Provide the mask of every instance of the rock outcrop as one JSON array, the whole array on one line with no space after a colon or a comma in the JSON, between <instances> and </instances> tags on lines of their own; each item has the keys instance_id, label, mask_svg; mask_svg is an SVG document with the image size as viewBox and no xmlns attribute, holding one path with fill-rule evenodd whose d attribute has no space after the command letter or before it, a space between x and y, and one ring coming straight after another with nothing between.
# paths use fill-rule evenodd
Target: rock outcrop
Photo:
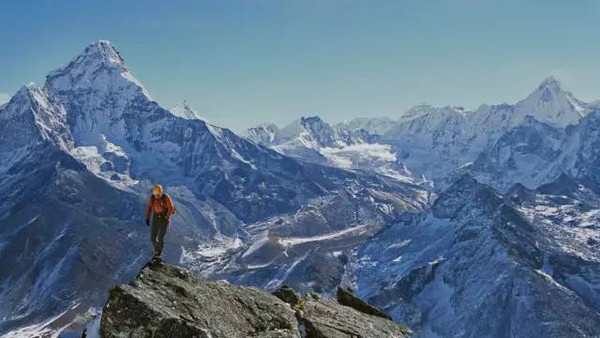
<instances>
[{"instance_id":1,"label":"rock outcrop","mask_svg":"<svg viewBox=\"0 0 600 338\"><path fill-rule=\"evenodd\" d=\"M305 326L306 337L311 338L335 338L366 337L397 338L404 337L411 333L410 329L399 325L390 320L360 312L352 308L339 304L335 300L312 293L306 299L303 308L299 312L299 321Z\"/></svg>"},{"instance_id":2,"label":"rock outcrop","mask_svg":"<svg viewBox=\"0 0 600 338\"><path fill-rule=\"evenodd\" d=\"M357 310L361 312L375 316L380 317L391 320L391 317L370 304L363 301L359 298L350 290L346 288L339 287L337 290L337 301L342 305L348 306Z\"/></svg>"},{"instance_id":3,"label":"rock outcrop","mask_svg":"<svg viewBox=\"0 0 600 338\"><path fill-rule=\"evenodd\" d=\"M361 312L353 308L342 305L332 299L315 294L302 298L290 288L284 288L275 292L276 296L254 288L236 286L223 282L210 281L193 275L186 270L165 264L152 264L146 266L130 284L118 286L112 289L101 319L101 333L103 337L188 337L211 338L224 337L228 338L245 337L293 338L394 337L402 338L411 331L389 320ZM280 300L278 296L293 304Z\"/></svg>"},{"instance_id":4,"label":"rock outcrop","mask_svg":"<svg viewBox=\"0 0 600 338\"><path fill-rule=\"evenodd\" d=\"M286 303L290 304L293 308L301 303L301 299L300 295L296 293L294 289L286 285L283 285L273 292L273 296L274 295L278 298Z\"/></svg>"},{"instance_id":5,"label":"rock outcrop","mask_svg":"<svg viewBox=\"0 0 600 338\"><path fill-rule=\"evenodd\" d=\"M274 296L256 289L239 287L222 282L209 281L195 276L185 270L164 264L153 264L145 267L133 282L127 285L120 285L111 290L108 302L103 312L101 323L101 332L104 337L229 337L270 337L293 338L300 337L297 321L293 310L287 305Z\"/></svg>"}]
</instances>

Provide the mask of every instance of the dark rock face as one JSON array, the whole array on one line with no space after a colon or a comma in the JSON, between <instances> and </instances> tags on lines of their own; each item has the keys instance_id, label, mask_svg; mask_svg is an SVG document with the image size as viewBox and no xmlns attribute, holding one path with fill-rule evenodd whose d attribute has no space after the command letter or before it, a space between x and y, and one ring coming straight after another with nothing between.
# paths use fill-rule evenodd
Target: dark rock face
<instances>
[{"instance_id":1,"label":"dark rock face","mask_svg":"<svg viewBox=\"0 0 600 338\"><path fill-rule=\"evenodd\" d=\"M150 264L145 267L132 283L115 287L111 292L101 320L101 333L103 337L172 337L231 338L242 337L297 338L304 337L313 338L380 337L401 338L411 332L408 328L398 325L391 320L371 315L340 304L333 300L313 293L303 300L291 287L282 287L275 292L276 296L253 288L234 286L226 283L210 281L195 276L183 269L163 264Z\"/></svg>"},{"instance_id":2,"label":"dark rock face","mask_svg":"<svg viewBox=\"0 0 600 338\"><path fill-rule=\"evenodd\" d=\"M392 318L375 307L363 301L359 298L350 290L342 287L338 287L337 292L337 301L342 305L348 306L361 312L371 315L384 318L391 320Z\"/></svg>"},{"instance_id":3,"label":"dark rock face","mask_svg":"<svg viewBox=\"0 0 600 338\"><path fill-rule=\"evenodd\" d=\"M273 296L274 295L286 303L290 304L291 306L295 306L299 304L301 300L301 297L290 287L286 285L284 285L279 288L273 292Z\"/></svg>"},{"instance_id":4,"label":"dark rock face","mask_svg":"<svg viewBox=\"0 0 600 338\"><path fill-rule=\"evenodd\" d=\"M306 337L311 338L339 338L362 337L378 337L401 338L411 333L410 329L399 325L390 320L363 313L342 305L329 298L312 295L307 298L303 308L303 312L301 320L306 329Z\"/></svg>"},{"instance_id":5,"label":"dark rock face","mask_svg":"<svg viewBox=\"0 0 600 338\"><path fill-rule=\"evenodd\" d=\"M299 326L292 309L286 304L270 294L251 288L243 288L224 283L205 280L191 275L185 270L163 264L146 266L132 283L115 287L110 293L109 300L104 310L101 322L101 332L104 337L120 337L124 336L143 337L270 337L291 338L300 337Z\"/></svg>"}]
</instances>

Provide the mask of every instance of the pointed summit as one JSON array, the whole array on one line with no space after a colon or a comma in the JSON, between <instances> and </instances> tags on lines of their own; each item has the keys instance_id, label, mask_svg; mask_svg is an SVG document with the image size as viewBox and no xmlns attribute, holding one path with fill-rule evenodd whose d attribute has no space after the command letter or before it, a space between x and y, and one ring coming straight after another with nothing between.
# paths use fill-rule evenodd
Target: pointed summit
<instances>
[{"instance_id":1,"label":"pointed summit","mask_svg":"<svg viewBox=\"0 0 600 338\"><path fill-rule=\"evenodd\" d=\"M560 100L561 96L572 96L570 92L563 90L561 83L557 79L552 76L549 76L540 83L537 90L533 93L531 95L535 97L538 96L537 98L544 102L549 102L553 100Z\"/></svg>"},{"instance_id":2,"label":"pointed summit","mask_svg":"<svg viewBox=\"0 0 600 338\"><path fill-rule=\"evenodd\" d=\"M99 59L109 64L119 66L125 68L125 62L124 60L114 45L110 41L106 40L100 40L87 46L83 54L79 57L87 57L95 59Z\"/></svg>"},{"instance_id":3,"label":"pointed summit","mask_svg":"<svg viewBox=\"0 0 600 338\"><path fill-rule=\"evenodd\" d=\"M104 40L100 40L87 46L82 53L73 59L66 67L55 70L48 75L48 79L59 76L65 72L69 72L77 76L85 75L103 68L110 69L116 69L121 73L127 73L128 71L125 64L125 61L116 48L110 41Z\"/></svg>"},{"instance_id":4,"label":"pointed summit","mask_svg":"<svg viewBox=\"0 0 600 338\"><path fill-rule=\"evenodd\" d=\"M142 85L129 71L123 58L114 45L110 42L106 40L100 40L87 46L80 55L76 57L68 64L65 67L54 70L47 76L45 88L52 93L60 96L66 94L70 95L76 92L96 93L95 97L102 96L101 92L126 93L130 94L141 93L151 100L150 96Z\"/></svg>"},{"instance_id":5,"label":"pointed summit","mask_svg":"<svg viewBox=\"0 0 600 338\"><path fill-rule=\"evenodd\" d=\"M575 123L580 119L587 114L587 104L575 98L571 92L563 89L561 84L555 77L551 76L542 81L538 88L526 98L516 104L514 117L515 121L519 123L524 120L526 116L530 115L534 117L538 120L556 126L563 127Z\"/></svg>"},{"instance_id":6,"label":"pointed summit","mask_svg":"<svg viewBox=\"0 0 600 338\"><path fill-rule=\"evenodd\" d=\"M170 110L174 115L182 118L190 120L193 119L199 119L203 120L200 116L187 102L188 101L184 99L183 101Z\"/></svg>"},{"instance_id":7,"label":"pointed summit","mask_svg":"<svg viewBox=\"0 0 600 338\"><path fill-rule=\"evenodd\" d=\"M100 140L100 134L111 135L116 138L124 137L126 131L125 124L134 122L125 122L126 119L133 118L143 121L155 120L165 116L169 113L162 109L150 96L143 86L128 70L122 57L113 44L103 39L87 46L81 53L65 66L52 72L47 76L44 90L69 110L69 119L73 126L72 132L75 138L82 144L96 145Z\"/></svg>"},{"instance_id":8,"label":"pointed summit","mask_svg":"<svg viewBox=\"0 0 600 338\"><path fill-rule=\"evenodd\" d=\"M314 115L315 116L302 116L279 130L277 137L280 142L301 136L302 134L307 135L312 134L315 130L320 129L330 129L331 127L324 121L318 116Z\"/></svg>"},{"instance_id":9,"label":"pointed summit","mask_svg":"<svg viewBox=\"0 0 600 338\"><path fill-rule=\"evenodd\" d=\"M549 76L542 81L538 87L538 89L542 90L545 89L558 90L562 90L562 85L560 81L558 80L553 76Z\"/></svg>"},{"instance_id":10,"label":"pointed summit","mask_svg":"<svg viewBox=\"0 0 600 338\"><path fill-rule=\"evenodd\" d=\"M89 45L77 56L65 66L50 72L46 78L45 89L51 93L60 96L77 92L89 94L94 93L96 98L110 93L124 95L129 94L143 94L150 100L150 96L142 85L127 69L125 61L117 49L110 41L100 40Z\"/></svg>"}]
</instances>

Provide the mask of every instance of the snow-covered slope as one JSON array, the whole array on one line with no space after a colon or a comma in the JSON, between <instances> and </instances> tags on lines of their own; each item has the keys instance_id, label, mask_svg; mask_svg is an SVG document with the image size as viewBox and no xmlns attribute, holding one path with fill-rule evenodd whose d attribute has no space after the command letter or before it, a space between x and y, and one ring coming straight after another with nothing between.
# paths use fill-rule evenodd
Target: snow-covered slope
<instances>
[{"instance_id":1,"label":"snow-covered slope","mask_svg":"<svg viewBox=\"0 0 600 338\"><path fill-rule=\"evenodd\" d=\"M239 219L253 220L298 208L309 198L320 196L328 192L328 179L323 173L316 171L309 173L302 169L301 165L277 152L256 145L238 136L229 130L210 125L201 120L179 118L158 105L132 76L122 58L113 45L106 41L101 41L88 47L84 52L65 67L52 72L47 79L46 88L67 108L69 124L73 134L76 148L73 152L78 158L87 159L88 167L104 177L104 169L110 178L120 182L134 182L140 179L149 179L153 181L185 186L200 195L209 196L233 211Z\"/></svg>"},{"instance_id":2,"label":"snow-covered slope","mask_svg":"<svg viewBox=\"0 0 600 338\"><path fill-rule=\"evenodd\" d=\"M600 335L600 289L597 282L600 275L600 257L597 252L600 229L596 226L600 208L598 196L577 182L564 178L537 191L528 190L522 186L517 186L504 196L466 175L439 197L429 213L419 217L410 217L383 231L361 249L358 255L357 284L359 295L388 310L394 318L405 322L417 332L416 337L484 336L489 337L592 337Z\"/></svg>"},{"instance_id":3,"label":"snow-covered slope","mask_svg":"<svg viewBox=\"0 0 600 338\"><path fill-rule=\"evenodd\" d=\"M321 254L334 257L335 246L322 245L332 240L351 239L343 245L349 250L354 249L398 214L423 210L429 204L430 194L421 188L368 173L350 171L298 161L201 120L178 117L155 102L130 72L120 54L109 41L100 41L89 46L69 64L50 73L43 89L31 84L25 87L0 109L1 128L0 159L0 193L4 197L0 206L0 250L2 254L0 278L0 302L8 305L0 310L0 335L19 327L53 331L70 324L76 316L102 304L109 287L130 277L150 255L143 222L143 205L152 183L162 183L179 207L167 240L165 256L167 261L190 265L209 275L218 275L248 284L265 285L267 277L300 282L302 273L298 268L316 270L322 261L315 259L296 264L298 256L279 252L272 268L265 265L265 270L253 266L256 256L248 254L240 262L236 253L245 252L263 237L275 233L284 223L292 236L277 234L285 245L319 243ZM349 221L335 224L324 223L307 232L300 231L310 210L318 210L324 220L335 220L337 215ZM332 288L329 272L324 270L314 278L313 287ZM232 264L222 271L210 271L220 257L213 253L231 253L224 258ZM263 275L255 277L243 275L249 266ZM341 279L345 265L339 264Z\"/></svg>"},{"instance_id":4,"label":"snow-covered slope","mask_svg":"<svg viewBox=\"0 0 600 338\"><path fill-rule=\"evenodd\" d=\"M181 117L185 119L199 119L204 120L187 102L185 99L184 101L178 104L170 110L173 114L179 117Z\"/></svg>"},{"instance_id":5,"label":"snow-covered slope","mask_svg":"<svg viewBox=\"0 0 600 338\"><path fill-rule=\"evenodd\" d=\"M553 128L561 129L576 124L597 106L583 102L575 98L571 92L564 90L556 78L548 77L530 95L515 104L483 105L473 111L454 106L438 107L420 105L413 107L396 120L385 118L361 118L331 126L318 117L302 118L281 129L271 125L249 129L248 137L259 144L271 147L285 154L313 162L346 168L363 169L413 182L436 182L439 191L448 185L448 173L453 173L474 162L482 152L492 145L504 135L532 118Z\"/></svg>"},{"instance_id":6,"label":"snow-covered slope","mask_svg":"<svg viewBox=\"0 0 600 338\"><path fill-rule=\"evenodd\" d=\"M563 173L571 177L586 181L589 186L595 189L600 188L600 181L597 171L599 160L598 145L600 122L600 111L594 110L576 124L565 129L550 126L531 118L527 122L504 135L492 146L480 155L468 170L480 180L501 190L505 190L515 183L520 183L530 188L535 188L545 183L551 182Z\"/></svg>"},{"instance_id":7,"label":"snow-covered slope","mask_svg":"<svg viewBox=\"0 0 600 338\"><path fill-rule=\"evenodd\" d=\"M397 160L397 156L391 150L391 146L375 142L375 136L363 129L351 129L342 124L332 126L317 116L303 117L280 129L273 125L260 125L247 131L247 137L256 143L270 147L283 154L310 162L348 169L357 169L372 172L391 177L407 182L422 184L427 182L423 179L415 178L405 165Z\"/></svg>"},{"instance_id":8,"label":"snow-covered slope","mask_svg":"<svg viewBox=\"0 0 600 338\"><path fill-rule=\"evenodd\" d=\"M556 79L548 78L529 96L513 105L506 104L489 106L485 104L472 112L459 107L445 107L417 106L410 110L391 127L377 139L380 143L390 144L395 154L414 173L423 174L436 180L441 180L450 172L474 161L481 152L507 132L525 122L527 116L532 116L537 120L554 127L562 128L575 124L590 111L590 106L573 97L571 93L564 90Z\"/></svg>"},{"instance_id":9,"label":"snow-covered slope","mask_svg":"<svg viewBox=\"0 0 600 338\"><path fill-rule=\"evenodd\" d=\"M31 148L45 142L52 142L62 149L66 150L72 148L73 141L66 124L66 113L63 107L52 99L45 90L40 89L37 85L32 83L21 88L11 99L8 103L0 108L0 118L3 122L0 128L2 128L2 140L1 147L3 152L10 151L16 151L26 147Z\"/></svg>"},{"instance_id":10,"label":"snow-covered slope","mask_svg":"<svg viewBox=\"0 0 600 338\"><path fill-rule=\"evenodd\" d=\"M83 313L105 296L100 285L117 281L119 275L128 275L136 265L135 257L144 251L138 244L132 242L137 233L131 226L132 212L144 203L136 195L115 189L86 170L85 166L74 159L69 153L73 146L73 138L67 124L65 108L46 91L32 84L22 88L0 111L0 154L2 165L0 177L0 189L3 199L0 210L3 225L0 229L0 297L0 334L11 328L52 319L45 326L61 327L73 320L75 312ZM110 269L111 262L126 259L129 263Z\"/></svg>"},{"instance_id":11,"label":"snow-covered slope","mask_svg":"<svg viewBox=\"0 0 600 338\"><path fill-rule=\"evenodd\" d=\"M561 146L564 141L565 133L564 129L550 126L529 116L523 124L502 135L496 143L484 151L468 169L479 181L495 187L502 191L506 191L516 183L520 183L529 188L535 188L546 182L553 180L561 174L560 167L555 163L561 152Z\"/></svg>"},{"instance_id":12,"label":"snow-covered slope","mask_svg":"<svg viewBox=\"0 0 600 338\"><path fill-rule=\"evenodd\" d=\"M246 132L246 137L258 144L269 147L273 144L277 133L278 133L279 129L275 124L269 123L264 123L255 127L249 128Z\"/></svg>"},{"instance_id":13,"label":"snow-covered slope","mask_svg":"<svg viewBox=\"0 0 600 338\"><path fill-rule=\"evenodd\" d=\"M369 133L378 135L383 134L388 131L395 121L393 119L385 117L379 118L356 118L349 121L343 122L338 124L337 127L352 131L364 130Z\"/></svg>"},{"instance_id":14,"label":"snow-covered slope","mask_svg":"<svg viewBox=\"0 0 600 338\"><path fill-rule=\"evenodd\" d=\"M514 108L515 113L511 117L511 126L515 126L525 119L526 115L533 115L537 120L559 127L565 127L574 123L587 114L588 105L574 97L571 92L564 90L559 81L553 77L549 77L543 81L537 89L525 99L517 103Z\"/></svg>"},{"instance_id":15,"label":"snow-covered slope","mask_svg":"<svg viewBox=\"0 0 600 338\"><path fill-rule=\"evenodd\" d=\"M33 84L21 88L0 111L0 189L4 197L0 203L0 215L6 215L28 193L27 180L30 176L35 181L44 179L37 175L38 170L43 171L46 163L34 164L39 160L56 161L56 158L73 147L73 139L66 126L66 118L64 108L49 98L46 92Z\"/></svg>"}]
</instances>

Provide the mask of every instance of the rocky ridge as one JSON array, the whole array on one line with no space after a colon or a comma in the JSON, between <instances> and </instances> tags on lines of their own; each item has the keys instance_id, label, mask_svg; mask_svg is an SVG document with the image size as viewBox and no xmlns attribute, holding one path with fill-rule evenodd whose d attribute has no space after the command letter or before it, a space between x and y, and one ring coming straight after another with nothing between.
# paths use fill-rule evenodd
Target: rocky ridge
<instances>
[{"instance_id":1,"label":"rocky ridge","mask_svg":"<svg viewBox=\"0 0 600 338\"><path fill-rule=\"evenodd\" d=\"M302 297L289 287L283 287L272 294L252 288L231 285L225 282L211 281L196 276L184 269L164 264L150 264L143 268L139 275L130 284L117 286L111 290L108 302L104 309L100 328L102 337L228 337L273 337L288 338L305 337L312 338L375 337L404 337L411 333L409 329L381 316L371 315L356 309L371 307L343 289L345 299L351 299L353 307L342 305L335 300L315 293Z\"/></svg>"}]
</instances>

